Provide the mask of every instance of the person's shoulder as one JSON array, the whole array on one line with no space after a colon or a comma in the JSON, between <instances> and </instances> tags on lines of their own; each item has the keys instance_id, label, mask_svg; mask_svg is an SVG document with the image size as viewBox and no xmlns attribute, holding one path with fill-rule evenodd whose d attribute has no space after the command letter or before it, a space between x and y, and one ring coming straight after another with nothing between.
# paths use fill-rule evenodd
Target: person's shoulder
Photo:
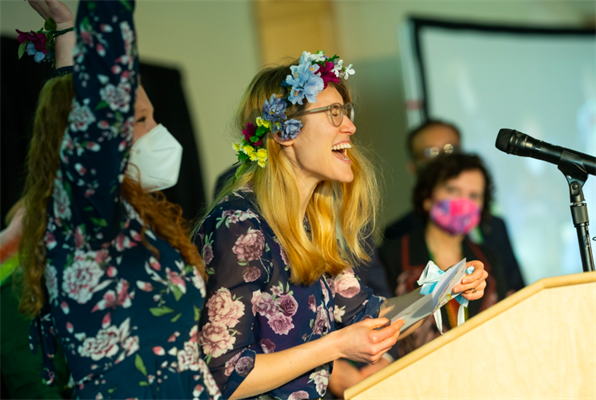
<instances>
[{"instance_id":1,"label":"person's shoulder","mask_svg":"<svg viewBox=\"0 0 596 400\"><path fill-rule=\"evenodd\" d=\"M258 209L254 195L250 187L244 187L223 197L212 209L204 219L202 225L208 225L215 224L217 229L224 222L228 227L229 224L250 225L261 225L266 222Z\"/></svg>"}]
</instances>

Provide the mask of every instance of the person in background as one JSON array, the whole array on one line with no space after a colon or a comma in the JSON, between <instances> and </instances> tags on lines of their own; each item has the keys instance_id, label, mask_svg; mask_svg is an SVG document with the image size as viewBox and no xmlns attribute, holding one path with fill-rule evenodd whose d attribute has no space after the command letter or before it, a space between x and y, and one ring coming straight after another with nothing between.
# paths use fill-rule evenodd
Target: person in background
<instances>
[{"instance_id":1,"label":"person in background","mask_svg":"<svg viewBox=\"0 0 596 400\"><path fill-rule=\"evenodd\" d=\"M56 381L55 362L56 340L60 340L75 384L75 395L79 398L119 398L216 399L221 396L198 347L198 323L205 296L205 277L202 260L192 242L180 208L168 202L158 190L174 185L180 165L181 147L166 129L154 121L152 105L139 82L135 26L133 20L134 1L80 1L76 22L67 6L56 0L30 1L31 6L46 20L47 33L21 33L20 40L37 60L51 56L54 49L57 71L66 68L66 74L49 80L40 93L28 158L28 171L24 199L23 232L19 252L23 292L19 310L33 320L31 346L43 357L43 377L48 385ZM47 46L57 34L55 49ZM42 348L35 349L38 337ZM42 40L37 35L49 35Z\"/></svg>"},{"instance_id":2,"label":"person in background","mask_svg":"<svg viewBox=\"0 0 596 400\"><path fill-rule=\"evenodd\" d=\"M384 243L379 250L380 259L386 270L387 277L392 290L398 296L411 292L418 287L417 281L425 267L428 260L432 260L440 269L444 270L456 264L464 258L481 260L489 274L484 299L480 302L470 302L468 309L468 317L472 317L504 298L509 289L505 277L505 273L498 254L489 246L476 244L466 235L483 220L490 218L489 211L492 199L492 181L489 173L478 156L463 154L444 155L436 157L419 172L412 198L412 204L415 212L422 222L409 232L398 238ZM422 327L400 342L399 355L403 356L441 335L433 320L429 318ZM442 308L443 331L457 326L460 304L454 298Z\"/></svg>"},{"instance_id":3,"label":"person in background","mask_svg":"<svg viewBox=\"0 0 596 400\"><path fill-rule=\"evenodd\" d=\"M416 177L426 164L441 154L456 154L461 152L461 134L457 127L450 123L439 120L428 120L410 132L407 138L407 148L410 159L406 169ZM504 220L492 214L490 218L486 218L469 234L473 241L479 244L485 244L492 247L498 252L502 262L510 292L510 294L525 287L525 283L512 247ZM420 226L423 222L417 214L411 211L406 214L386 227L384 233L384 241L391 241L398 238Z\"/></svg>"}]
</instances>

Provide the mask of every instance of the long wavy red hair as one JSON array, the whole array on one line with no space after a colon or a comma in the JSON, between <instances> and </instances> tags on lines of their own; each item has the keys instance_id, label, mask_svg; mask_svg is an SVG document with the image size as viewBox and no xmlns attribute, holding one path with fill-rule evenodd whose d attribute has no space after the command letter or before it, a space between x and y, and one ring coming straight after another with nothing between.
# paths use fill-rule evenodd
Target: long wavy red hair
<instances>
[{"instance_id":1,"label":"long wavy red hair","mask_svg":"<svg viewBox=\"0 0 596 400\"><path fill-rule=\"evenodd\" d=\"M71 75L50 79L41 90L34 121L33 134L28 155L28 175L26 181L24 195L25 215L23 219L23 233L19 250L21 273L19 277L23 288L22 297L20 301L20 312L30 317L36 317L45 302L43 286L45 282L46 251L44 240L47 222L47 207L54 188L54 181L60 162L59 152L63 136L68 123L68 117L75 94ZM188 264L196 266L203 278L207 279L203 264L197 249L189 238L189 227L182 215L181 207L168 201L162 193L145 193L137 182L126 176L120 188L124 197L139 214L142 220L161 238L180 251L181 255ZM158 257L158 251L145 240L143 228L141 236L143 244Z\"/></svg>"}]
</instances>

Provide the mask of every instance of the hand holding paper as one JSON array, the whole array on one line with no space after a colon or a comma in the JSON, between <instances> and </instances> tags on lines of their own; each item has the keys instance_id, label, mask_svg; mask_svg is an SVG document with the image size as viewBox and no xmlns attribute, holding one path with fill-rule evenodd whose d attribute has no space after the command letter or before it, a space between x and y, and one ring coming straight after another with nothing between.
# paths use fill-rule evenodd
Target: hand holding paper
<instances>
[{"instance_id":1,"label":"hand holding paper","mask_svg":"<svg viewBox=\"0 0 596 400\"><path fill-rule=\"evenodd\" d=\"M429 261L418 282L422 287L403 296L387 299L380 315L388 318L393 322L402 318L405 322L402 330L406 329L421 319L434 313L439 327L441 322L440 313L440 308L450 300L456 297L462 306L467 306L468 300L474 300L482 297L486 284L485 280L488 274L484 270L483 264L477 260L469 263L464 259L446 271L440 270L433 262ZM458 323L463 323L463 307L459 307L462 310L458 316Z\"/></svg>"}]
</instances>

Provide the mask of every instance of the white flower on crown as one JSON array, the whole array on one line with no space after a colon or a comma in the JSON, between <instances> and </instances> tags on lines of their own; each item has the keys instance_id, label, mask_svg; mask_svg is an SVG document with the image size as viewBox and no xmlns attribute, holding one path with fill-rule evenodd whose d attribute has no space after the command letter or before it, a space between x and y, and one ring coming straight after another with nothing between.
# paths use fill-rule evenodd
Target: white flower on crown
<instances>
[{"instance_id":1,"label":"white flower on crown","mask_svg":"<svg viewBox=\"0 0 596 400\"><path fill-rule=\"evenodd\" d=\"M303 51L303 58L307 61L312 63L313 62L321 62L325 60L326 60L326 58L323 51L319 51L319 52L313 54L309 52L305 51Z\"/></svg>"},{"instance_id":2,"label":"white flower on crown","mask_svg":"<svg viewBox=\"0 0 596 400\"><path fill-rule=\"evenodd\" d=\"M349 66L345 68L344 74L343 78L347 80L349 76L349 75L353 75L355 74L355 70L351 68L353 64L350 64Z\"/></svg>"},{"instance_id":3,"label":"white flower on crown","mask_svg":"<svg viewBox=\"0 0 596 400\"><path fill-rule=\"evenodd\" d=\"M339 59L332 70L332 71L335 75L335 76L339 78L342 70L343 68L343 60Z\"/></svg>"}]
</instances>

